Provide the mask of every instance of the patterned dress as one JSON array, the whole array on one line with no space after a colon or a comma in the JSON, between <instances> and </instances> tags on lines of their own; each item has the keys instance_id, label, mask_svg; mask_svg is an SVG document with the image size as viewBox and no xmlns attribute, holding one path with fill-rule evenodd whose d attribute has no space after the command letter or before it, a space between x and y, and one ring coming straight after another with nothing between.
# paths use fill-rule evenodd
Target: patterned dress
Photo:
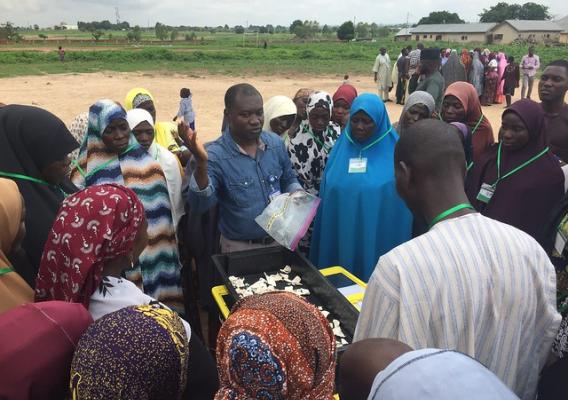
<instances>
[{"instance_id":1,"label":"patterned dress","mask_svg":"<svg viewBox=\"0 0 568 400\"><path fill-rule=\"evenodd\" d=\"M298 174L298 178L303 188L311 194L318 195L323 172L327 159L332 148L340 134L340 130L339 125L331 121L325 131L321 133L314 133L310 126L308 120L301 122L298 132L295 137L289 140L288 147L288 152L294 168Z\"/></svg>"},{"instance_id":2,"label":"patterned dress","mask_svg":"<svg viewBox=\"0 0 568 400\"><path fill-rule=\"evenodd\" d=\"M326 162L333 147L341 132L340 126L331 120L333 105L332 97L326 92L315 91L310 95L307 106L307 111L308 119L301 122L299 127L293 138L287 143L288 151L292 164L298 175L298 179L304 190L316 196L318 196ZM321 108L329 111L330 120L326 129L322 132L314 132L309 122L309 115L316 108ZM309 254L309 245L311 240L312 226L310 226L307 233L301 240L299 244L299 251L304 254Z\"/></svg>"}]
</instances>

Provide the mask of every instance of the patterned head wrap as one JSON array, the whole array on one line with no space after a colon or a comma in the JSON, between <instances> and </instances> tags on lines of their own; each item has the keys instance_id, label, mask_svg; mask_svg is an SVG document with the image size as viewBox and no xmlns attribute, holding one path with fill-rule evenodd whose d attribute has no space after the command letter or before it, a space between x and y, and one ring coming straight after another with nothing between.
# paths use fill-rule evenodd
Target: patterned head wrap
<instances>
[{"instance_id":1,"label":"patterned head wrap","mask_svg":"<svg viewBox=\"0 0 568 400\"><path fill-rule=\"evenodd\" d=\"M102 271L106 261L127 254L132 250L135 238L144 218L144 208L135 193L126 187L115 184L104 184L90 187L66 198L57 215L53 227L48 236L41 261L36 284L36 301L55 300L82 303L88 308L90 298L102 280Z\"/></svg>"},{"instance_id":2,"label":"patterned head wrap","mask_svg":"<svg viewBox=\"0 0 568 400\"><path fill-rule=\"evenodd\" d=\"M132 88L127 94L125 101L125 106L126 110L130 110L136 108L141 104L147 101L151 101L154 102L154 99L151 93L147 90L143 88Z\"/></svg>"},{"instance_id":3,"label":"patterned head wrap","mask_svg":"<svg viewBox=\"0 0 568 400\"><path fill-rule=\"evenodd\" d=\"M113 100L104 99L98 101L89 108L89 118L86 138L82 141L78 158L75 164L76 168L71 172L71 179L77 187L83 188L91 183L87 179L102 168L110 170L119 168L119 161L115 153L108 150L102 139L102 135L109 124L116 119L127 119L126 112L122 106ZM131 135L129 145L131 146L137 143L133 135Z\"/></svg>"},{"instance_id":4,"label":"patterned head wrap","mask_svg":"<svg viewBox=\"0 0 568 400\"><path fill-rule=\"evenodd\" d=\"M329 111L329 114L331 118L333 106L333 101L331 97L327 92L321 91L316 91L309 95L308 102L306 107L308 116L315 108L323 108Z\"/></svg>"},{"instance_id":5,"label":"patterned head wrap","mask_svg":"<svg viewBox=\"0 0 568 400\"><path fill-rule=\"evenodd\" d=\"M274 292L265 294L250 296L239 301L234 307L231 314L220 330L217 342L217 360L221 387L216 396L216 400L263 399L316 400L332 398L335 373L335 339L326 319L317 308L294 294L283 292Z\"/></svg>"},{"instance_id":6,"label":"patterned head wrap","mask_svg":"<svg viewBox=\"0 0 568 400\"><path fill-rule=\"evenodd\" d=\"M146 305L125 308L106 315L90 326L78 343L71 367L70 390L73 400L90 399L180 399L185 389L189 349L188 340L181 320L175 313L158 305Z\"/></svg>"}]
</instances>

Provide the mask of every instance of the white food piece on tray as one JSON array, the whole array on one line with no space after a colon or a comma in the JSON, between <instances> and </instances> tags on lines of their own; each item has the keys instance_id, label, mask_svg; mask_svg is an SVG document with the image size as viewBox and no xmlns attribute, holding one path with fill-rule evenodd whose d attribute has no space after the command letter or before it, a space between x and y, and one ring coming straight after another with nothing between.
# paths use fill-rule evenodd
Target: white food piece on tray
<instances>
[{"instance_id":1,"label":"white food piece on tray","mask_svg":"<svg viewBox=\"0 0 568 400\"><path fill-rule=\"evenodd\" d=\"M287 286L283 289L286 291L290 292L294 292L294 290L293 286Z\"/></svg>"},{"instance_id":2,"label":"white food piece on tray","mask_svg":"<svg viewBox=\"0 0 568 400\"><path fill-rule=\"evenodd\" d=\"M280 271L285 273L288 274L291 272L291 267L288 265L285 266L285 267L280 270Z\"/></svg>"},{"instance_id":3,"label":"white food piece on tray","mask_svg":"<svg viewBox=\"0 0 568 400\"><path fill-rule=\"evenodd\" d=\"M324 316L325 317L327 318L330 314L328 311L324 310L321 311Z\"/></svg>"},{"instance_id":4,"label":"white food piece on tray","mask_svg":"<svg viewBox=\"0 0 568 400\"><path fill-rule=\"evenodd\" d=\"M300 276L297 276L290 282L294 285L299 285L301 284L301 280Z\"/></svg>"},{"instance_id":5,"label":"white food piece on tray","mask_svg":"<svg viewBox=\"0 0 568 400\"><path fill-rule=\"evenodd\" d=\"M307 295L306 296L310 294L310 291L307 289L302 288L295 290L295 293L301 296Z\"/></svg>"},{"instance_id":6,"label":"white food piece on tray","mask_svg":"<svg viewBox=\"0 0 568 400\"><path fill-rule=\"evenodd\" d=\"M348 343L345 339L341 339L341 345L348 345Z\"/></svg>"},{"instance_id":7,"label":"white food piece on tray","mask_svg":"<svg viewBox=\"0 0 568 400\"><path fill-rule=\"evenodd\" d=\"M340 327L335 327L334 329L333 327L333 332L336 337L345 338L345 335Z\"/></svg>"}]
</instances>

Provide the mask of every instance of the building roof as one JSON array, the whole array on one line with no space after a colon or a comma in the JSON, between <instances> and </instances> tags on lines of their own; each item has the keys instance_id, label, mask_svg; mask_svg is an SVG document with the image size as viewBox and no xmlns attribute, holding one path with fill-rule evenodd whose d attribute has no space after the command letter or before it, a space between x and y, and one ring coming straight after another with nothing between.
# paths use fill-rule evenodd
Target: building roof
<instances>
[{"instance_id":1,"label":"building roof","mask_svg":"<svg viewBox=\"0 0 568 400\"><path fill-rule=\"evenodd\" d=\"M403 28L396 33L395 37L402 36L408 36L412 35L413 31L414 28Z\"/></svg>"},{"instance_id":2,"label":"building roof","mask_svg":"<svg viewBox=\"0 0 568 400\"><path fill-rule=\"evenodd\" d=\"M555 23L551 21L539 20L507 20L503 22L509 24L516 30L520 32L527 31L561 31L563 30L560 26Z\"/></svg>"},{"instance_id":3,"label":"building roof","mask_svg":"<svg viewBox=\"0 0 568 400\"><path fill-rule=\"evenodd\" d=\"M494 23L466 23L462 24L423 24L411 29L413 34L422 34L453 33L485 33L489 31L494 28L498 24Z\"/></svg>"},{"instance_id":4,"label":"building roof","mask_svg":"<svg viewBox=\"0 0 568 400\"><path fill-rule=\"evenodd\" d=\"M558 26L563 29L564 32L568 32L568 15L558 20L554 21Z\"/></svg>"}]
</instances>

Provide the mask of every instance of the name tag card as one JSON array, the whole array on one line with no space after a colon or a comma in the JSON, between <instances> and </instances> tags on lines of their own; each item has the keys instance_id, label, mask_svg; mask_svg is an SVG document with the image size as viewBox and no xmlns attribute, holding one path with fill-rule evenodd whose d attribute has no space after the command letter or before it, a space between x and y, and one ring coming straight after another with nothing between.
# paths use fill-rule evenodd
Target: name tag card
<instances>
[{"instance_id":1,"label":"name tag card","mask_svg":"<svg viewBox=\"0 0 568 400\"><path fill-rule=\"evenodd\" d=\"M495 188L491 185L484 183L482 185L478 195L477 196L477 200L478 200L484 203L489 203L489 202L493 196L495 191Z\"/></svg>"},{"instance_id":2,"label":"name tag card","mask_svg":"<svg viewBox=\"0 0 568 400\"><path fill-rule=\"evenodd\" d=\"M348 173L366 173L367 167L367 158L351 158L349 161L349 168Z\"/></svg>"}]
</instances>

